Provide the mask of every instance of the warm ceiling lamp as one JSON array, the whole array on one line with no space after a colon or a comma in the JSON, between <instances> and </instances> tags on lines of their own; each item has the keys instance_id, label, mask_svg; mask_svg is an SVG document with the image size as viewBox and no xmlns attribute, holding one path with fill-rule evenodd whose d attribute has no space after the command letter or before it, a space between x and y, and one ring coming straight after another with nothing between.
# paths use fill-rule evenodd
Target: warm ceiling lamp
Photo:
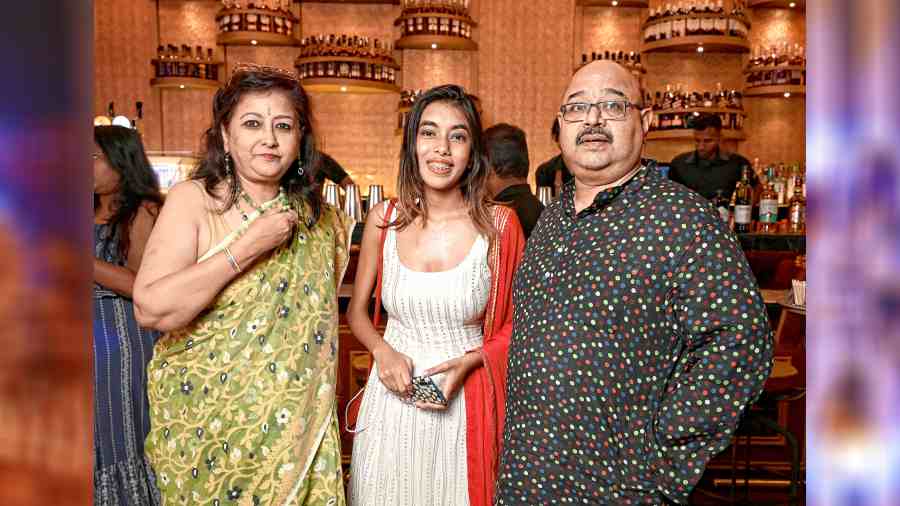
<instances>
[{"instance_id":1,"label":"warm ceiling lamp","mask_svg":"<svg viewBox=\"0 0 900 506\"><path fill-rule=\"evenodd\" d=\"M618 5L618 1L616 0L612 0L611 4L613 5L611 6L616 6Z\"/></svg>"}]
</instances>

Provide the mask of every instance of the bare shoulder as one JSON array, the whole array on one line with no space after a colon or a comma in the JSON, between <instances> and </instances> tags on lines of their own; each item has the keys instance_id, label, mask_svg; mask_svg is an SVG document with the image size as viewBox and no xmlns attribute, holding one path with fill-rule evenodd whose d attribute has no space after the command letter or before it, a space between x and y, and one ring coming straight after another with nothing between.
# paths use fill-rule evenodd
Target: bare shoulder
<instances>
[{"instance_id":1,"label":"bare shoulder","mask_svg":"<svg viewBox=\"0 0 900 506\"><path fill-rule=\"evenodd\" d=\"M372 210L370 210L366 218L366 224L372 223L376 225L380 225L384 223L385 215L387 212L387 208L389 204L390 200L385 200L376 205Z\"/></svg>"}]
</instances>

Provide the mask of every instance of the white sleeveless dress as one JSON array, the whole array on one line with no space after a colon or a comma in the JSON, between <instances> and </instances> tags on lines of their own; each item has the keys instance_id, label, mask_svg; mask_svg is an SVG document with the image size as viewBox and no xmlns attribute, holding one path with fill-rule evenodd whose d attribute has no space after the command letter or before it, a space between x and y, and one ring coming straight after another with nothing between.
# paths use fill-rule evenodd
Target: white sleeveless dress
<instances>
[{"instance_id":1,"label":"white sleeveless dress","mask_svg":"<svg viewBox=\"0 0 900 506\"><path fill-rule=\"evenodd\" d=\"M351 461L350 506L468 506L465 398L462 387L445 412L424 411L405 402L385 388L373 366L363 398L358 420ZM490 275L487 259L488 242L479 234L464 260L451 270L437 272L418 272L406 268L398 257L395 230L388 229L384 246L382 300L389 315L384 338L396 351L410 356L414 365L413 375L420 375L428 368L481 346L483 341L483 317L489 295ZM432 376L438 386L442 385L444 374Z\"/></svg>"}]
</instances>

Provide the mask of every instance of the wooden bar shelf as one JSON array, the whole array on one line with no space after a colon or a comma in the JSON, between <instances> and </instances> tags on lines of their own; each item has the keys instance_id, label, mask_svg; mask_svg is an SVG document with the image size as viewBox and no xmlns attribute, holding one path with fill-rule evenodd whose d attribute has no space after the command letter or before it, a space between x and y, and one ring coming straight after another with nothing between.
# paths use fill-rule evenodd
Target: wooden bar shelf
<instances>
[{"instance_id":1,"label":"wooden bar shelf","mask_svg":"<svg viewBox=\"0 0 900 506\"><path fill-rule=\"evenodd\" d=\"M435 49L458 50L477 50L478 46L472 39L472 29L478 25L467 13L454 13L440 12L419 8L405 9L393 24L401 28L401 36L395 43L396 49Z\"/></svg>"},{"instance_id":2,"label":"wooden bar shelf","mask_svg":"<svg viewBox=\"0 0 900 506\"><path fill-rule=\"evenodd\" d=\"M477 50L478 46L476 42L463 37L438 35L412 35L402 37L395 42L396 49L435 49L458 50Z\"/></svg>"},{"instance_id":3,"label":"wooden bar shelf","mask_svg":"<svg viewBox=\"0 0 900 506\"><path fill-rule=\"evenodd\" d=\"M645 8L649 8L649 0L617 0L617 2L614 6L613 0L578 0L577 5L588 7L598 6L615 7L622 7Z\"/></svg>"},{"instance_id":4,"label":"wooden bar shelf","mask_svg":"<svg viewBox=\"0 0 900 506\"><path fill-rule=\"evenodd\" d=\"M718 19L722 18L729 19L735 19L745 24L748 30L751 28L751 21L745 17L742 16L738 17L717 13L695 13L687 15L671 15L650 21L645 21L641 27L642 32L648 27L664 23L682 20L699 19Z\"/></svg>"},{"instance_id":5,"label":"wooden bar shelf","mask_svg":"<svg viewBox=\"0 0 900 506\"><path fill-rule=\"evenodd\" d=\"M150 61L154 69L153 73L154 77L150 81L151 87L186 89L215 89L221 86L219 79L223 62L202 59L182 58L155 58Z\"/></svg>"},{"instance_id":6,"label":"wooden bar shelf","mask_svg":"<svg viewBox=\"0 0 900 506\"><path fill-rule=\"evenodd\" d=\"M792 8L789 4L793 3L795 4L793 8L805 9L805 0L749 0L748 7L753 8Z\"/></svg>"},{"instance_id":7,"label":"wooden bar shelf","mask_svg":"<svg viewBox=\"0 0 900 506\"><path fill-rule=\"evenodd\" d=\"M309 56L296 58L295 63L302 84L306 90L333 93L395 93L400 91L397 72L401 67L393 60L389 61L383 58L367 58L355 56Z\"/></svg>"},{"instance_id":8,"label":"wooden bar shelf","mask_svg":"<svg viewBox=\"0 0 900 506\"><path fill-rule=\"evenodd\" d=\"M806 65L782 65L778 66L774 65L766 65L762 66L747 67L743 70L744 75L748 75L756 73L761 72L784 70L801 70L806 71Z\"/></svg>"},{"instance_id":9,"label":"wooden bar shelf","mask_svg":"<svg viewBox=\"0 0 900 506\"><path fill-rule=\"evenodd\" d=\"M703 107L695 107L691 108L666 109L654 110L653 113L658 114L700 113L709 113L713 114L728 113L740 114L746 117L747 115L745 111L741 109L727 108Z\"/></svg>"},{"instance_id":10,"label":"wooden bar shelf","mask_svg":"<svg viewBox=\"0 0 900 506\"><path fill-rule=\"evenodd\" d=\"M292 13L287 11L252 8L242 9L231 8L220 10L216 15L217 34L216 41L218 45L251 45L274 46L295 46L300 43L294 35L295 31L299 30L299 19Z\"/></svg>"},{"instance_id":11,"label":"wooden bar shelf","mask_svg":"<svg viewBox=\"0 0 900 506\"><path fill-rule=\"evenodd\" d=\"M805 96L805 86L801 85L770 85L766 86L759 86L746 88L744 92L744 97L782 97L787 98ZM786 97L785 96L785 92L786 93L790 94Z\"/></svg>"},{"instance_id":12,"label":"wooden bar shelf","mask_svg":"<svg viewBox=\"0 0 900 506\"><path fill-rule=\"evenodd\" d=\"M301 79L301 84L305 90L313 92L336 93L399 93L401 90L400 86L386 82L373 81L367 80L335 77L309 77Z\"/></svg>"},{"instance_id":13,"label":"wooden bar shelf","mask_svg":"<svg viewBox=\"0 0 900 506\"><path fill-rule=\"evenodd\" d=\"M649 132L644 139L650 141L689 141L693 142L695 132L691 129L686 129L681 129L659 130ZM723 129L721 135L723 140L728 140L741 141L746 140L746 136L743 131L737 130Z\"/></svg>"},{"instance_id":14,"label":"wooden bar shelf","mask_svg":"<svg viewBox=\"0 0 900 506\"><path fill-rule=\"evenodd\" d=\"M176 77L159 77L150 79L150 85L157 88L200 89L216 89L221 86L221 82L208 79L189 77Z\"/></svg>"},{"instance_id":15,"label":"wooden bar shelf","mask_svg":"<svg viewBox=\"0 0 900 506\"><path fill-rule=\"evenodd\" d=\"M641 50L642 53L653 52L697 52L697 48L701 45L704 49L703 52L736 53L746 53L750 51L750 45L748 40L744 38L730 36L708 35L703 35L699 36L684 36L671 39L643 43Z\"/></svg>"}]
</instances>

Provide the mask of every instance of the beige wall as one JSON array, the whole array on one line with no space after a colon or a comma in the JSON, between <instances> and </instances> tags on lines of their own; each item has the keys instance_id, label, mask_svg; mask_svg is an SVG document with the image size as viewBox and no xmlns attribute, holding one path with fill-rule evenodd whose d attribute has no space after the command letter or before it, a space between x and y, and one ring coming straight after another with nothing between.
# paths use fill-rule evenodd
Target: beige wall
<instances>
[{"instance_id":1,"label":"beige wall","mask_svg":"<svg viewBox=\"0 0 900 506\"><path fill-rule=\"evenodd\" d=\"M577 7L574 0L475 0L470 11L478 23L474 37L480 48L476 51L397 50L396 55L403 68L400 77L403 89L424 88L449 82L461 84L482 99L485 127L500 121L516 124L527 131L532 167L557 154L548 132L568 80L582 53L594 50L638 50L641 20L646 16L645 8ZM188 44L212 47L215 40L214 16L221 3L211 0L95 0L96 47L95 112L104 114L108 101L115 101L117 111L133 116L135 100L144 101L144 137L148 150L191 151L200 149L200 136L211 120L212 90L162 90L149 87L152 69L150 64L159 43ZM396 132L398 94L362 95L311 93L320 144L362 184L383 183L389 195L393 192L401 137ZM805 111L803 98L747 98L747 139L737 149L749 158L759 157L762 162L804 160ZM666 83L681 83L689 89L714 89L717 81L727 88L741 89L743 81L741 70L747 57L739 54L654 53L643 55L648 72L644 82L649 91L663 89ZM300 8L302 33L354 33L393 41L399 33L393 22L401 10L397 5L304 3ZM775 9L757 9L753 14L752 44L783 40L802 43L805 38L804 13ZM226 60L229 71L238 62L251 61L293 68L297 47L217 47L216 55ZM692 147L691 142L651 141L644 153L665 160Z\"/></svg>"}]
</instances>

